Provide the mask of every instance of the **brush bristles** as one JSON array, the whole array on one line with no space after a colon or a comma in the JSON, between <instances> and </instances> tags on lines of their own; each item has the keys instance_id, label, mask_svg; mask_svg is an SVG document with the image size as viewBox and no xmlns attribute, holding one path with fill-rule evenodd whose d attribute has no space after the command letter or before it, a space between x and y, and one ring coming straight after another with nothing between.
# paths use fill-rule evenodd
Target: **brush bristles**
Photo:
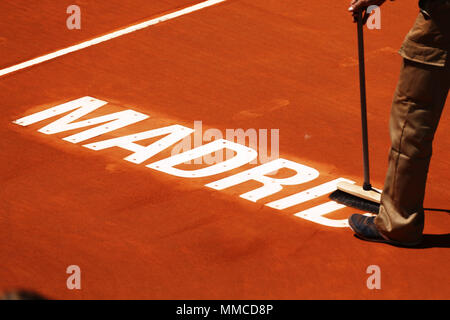
<instances>
[{"instance_id":1,"label":"brush bristles","mask_svg":"<svg viewBox=\"0 0 450 320\"><path fill-rule=\"evenodd\" d=\"M374 202L363 199L349 194L340 190L337 190L331 193L329 197L330 199L347 206L361 210L367 212L378 214L379 210L379 204Z\"/></svg>"}]
</instances>

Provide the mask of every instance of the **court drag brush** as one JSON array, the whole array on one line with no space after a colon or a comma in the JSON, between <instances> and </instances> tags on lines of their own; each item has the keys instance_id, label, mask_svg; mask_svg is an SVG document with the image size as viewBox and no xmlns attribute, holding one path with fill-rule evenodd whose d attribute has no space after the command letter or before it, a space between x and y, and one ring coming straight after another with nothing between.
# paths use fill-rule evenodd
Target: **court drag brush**
<instances>
[{"instance_id":1,"label":"court drag brush","mask_svg":"<svg viewBox=\"0 0 450 320\"><path fill-rule=\"evenodd\" d=\"M363 152L364 178L364 182L363 186L360 186L345 182L338 183L337 188L338 189L328 196L333 200L344 205L368 212L378 214L381 194L379 190L373 188L370 183L369 155L368 146L367 110L366 95L365 72L364 52L363 21L362 13L360 10L357 14L358 53L359 63L359 74L360 90L361 110L362 130Z\"/></svg>"}]
</instances>

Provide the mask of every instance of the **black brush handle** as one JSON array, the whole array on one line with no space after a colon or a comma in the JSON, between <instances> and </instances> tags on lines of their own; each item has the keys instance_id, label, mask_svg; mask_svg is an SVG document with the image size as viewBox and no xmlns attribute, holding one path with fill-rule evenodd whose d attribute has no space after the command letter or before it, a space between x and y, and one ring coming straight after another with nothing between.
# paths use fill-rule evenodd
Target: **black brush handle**
<instances>
[{"instance_id":1,"label":"black brush handle","mask_svg":"<svg viewBox=\"0 0 450 320\"><path fill-rule=\"evenodd\" d=\"M365 70L364 45L363 27L363 23L362 10L357 13L358 46L359 68L360 94L361 108L362 131L363 153L364 175L364 180L363 189L367 191L372 189L370 182L369 156L368 141L367 111L366 93Z\"/></svg>"}]
</instances>

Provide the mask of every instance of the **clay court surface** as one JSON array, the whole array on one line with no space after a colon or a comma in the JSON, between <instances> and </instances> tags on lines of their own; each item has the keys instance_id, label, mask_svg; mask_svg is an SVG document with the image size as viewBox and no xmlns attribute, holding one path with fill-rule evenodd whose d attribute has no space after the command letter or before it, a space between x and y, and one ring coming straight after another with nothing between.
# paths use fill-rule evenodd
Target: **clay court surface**
<instances>
[{"instance_id":1,"label":"clay court surface","mask_svg":"<svg viewBox=\"0 0 450 320\"><path fill-rule=\"evenodd\" d=\"M420 249L404 249L357 240L350 229L325 226L297 217L296 213L329 201L327 195L280 211L264 204L341 177L362 183L362 169L356 29L347 11L348 1L230 0L0 77L0 289L29 288L54 299L450 299L450 218L447 212L426 211L425 243ZM145 167L171 155L170 147L140 165L123 160L131 151L116 148L94 151L61 139L87 128L47 136L37 131L56 117L25 127L12 123L17 119L88 95L109 103L91 114L96 116L131 108L151 118L87 141L93 142L175 124L194 128L194 121L202 121L204 129L279 129L279 157L317 169L321 176L301 185L284 187L282 191L253 203L238 196L261 186L253 180L218 192L204 185L255 166L249 164L229 172L203 178L181 178ZM199 3L193 0L25 1L2 1L0 5L0 69ZM382 188L389 149L388 125L390 105L402 61L397 51L419 11L414 1L388 2L382 10L382 30L365 30L371 172L374 187ZM446 107L436 137L425 202L427 208L450 210L449 111ZM66 8L72 4L81 6L82 30L68 30ZM82 290L68 290L66 267L78 264L82 273ZM366 268L377 264L381 270L381 290L368 290ZM358 211L344 207L326 217L341 220Z\"/></svg>"}]
</instances>

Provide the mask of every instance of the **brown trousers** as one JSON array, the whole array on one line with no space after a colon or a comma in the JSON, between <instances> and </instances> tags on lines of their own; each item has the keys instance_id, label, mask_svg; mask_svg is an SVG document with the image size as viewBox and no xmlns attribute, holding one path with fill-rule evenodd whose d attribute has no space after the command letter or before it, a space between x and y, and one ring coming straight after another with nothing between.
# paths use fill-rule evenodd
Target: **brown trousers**
<instances>
[{"instance_id":1,"label":"brown trousers","mask_svg":"<svg viewBox=\"0 0 450 320\"><path fill-rule=\"evenodd\" d=\"M422 12L418 18L415 25L406 38L400 53L404 58L399 80L392 104L390 124L391 147L387 174L381 200L380 210L375 220L375 224L381 233L391 239L403 242L415 242L421 239L424 226L424 215L423 204L428 170L432 153L432 144L449 90L450 80L450 69L447 53L448 37L450 16L449 5L445 3L446 13L442 15L443 8L438 12L446 21L438 21L428 18ZM432 43L420 43L419 39L426 39ZM445 30L440 27L440 22L446 23ZM439 42L433 47L433 37L429 36L434 34L434 40Z\"/></svg>"}]
</instances>

